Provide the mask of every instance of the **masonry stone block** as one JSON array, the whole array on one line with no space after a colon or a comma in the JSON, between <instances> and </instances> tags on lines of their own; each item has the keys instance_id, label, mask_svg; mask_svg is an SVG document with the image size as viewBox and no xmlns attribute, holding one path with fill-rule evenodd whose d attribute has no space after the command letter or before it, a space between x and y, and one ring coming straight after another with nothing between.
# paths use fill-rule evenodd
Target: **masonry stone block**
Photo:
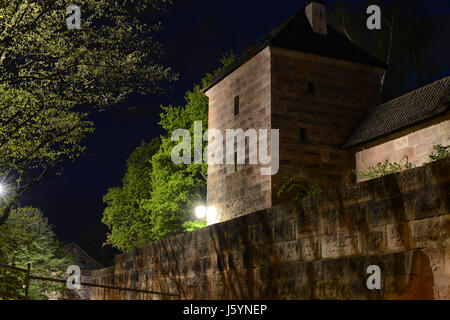
<instances>
[{"instance_id":1,"label":"masonry stone block","mask_svg":"<svg viewBox=\"0 0 450 320\"><path fill-rule=\"evenodd\" d=\"M448 300L450 295L450 277L447 277L439 276L434 279L435 281L435 299L438 300Z\"/></svg>"},{"instance_id":2,"label":"masonry stone block","mask_svg":"<svg viewBox=\"0 0 450 320\"><path fill-rule=\"evenodd\" d=\"M379 252L386 251L387 244L386 231L386 226L382 226L373 229L367 232L361 233L361 249L364 254L373 254Z\"/></svg>"},{"instance_id":3,"label":"masonry stone block","mask_svg":"<svg viewBox=\"0 0 450 320\"><path fill-rule=\"evenodd\" d=\"M446 158L446 159L439 161L439 163L433 162L426 166L425 169L425 179L429 185L437 185L446 183L450 181L450 176L448 173L450 170L450 158Z\"/></svg>"},{"instance_id":4,"label":"masonry stone block","mask_svg":"<svg viewBox=\"0 0 450 320\"><path fill-rule=\"evenodd\" d=\"M306 237L308 238L303 238L298 240L300 259L303 261L310 261L317 260L321 258L321 246L320 248L321 243L320 239L317 237Z\"/></svg>"},{"instance_id":5,"label":"masonry stone block","mask_svg":"<svg viewBox=\"0 0 450 320\"><path fill-rule=\"evenodd\" d=\"M437 216L445 214L446 205L446 192L438 188L434 188L425 193L417 193L413 199L414 217L416 219L422 219L426 217L430 217Z\"/></svg>"},{"instance_id":6,"label":"masonry stone block","mask_svg":"<svg viewBox=\"0 0 450 320\"><path fill-rule=\"evenodd\" d=\"M325 280L319 281L315 284L313 295L313 299L322 300L341 300L348 299L348 283L343 280Z\"/></svg>"},{"instance_id":7,"label":"masonry stone block","mask_svg":"<svg viewBox=\"0 0 450 320\"><path fill-rule=\"evenodd\" d=\"M361 203L353 205L346 206L343 210L344 214L349 218L347 218L349 225L352 229L353 230L358 230L363 231L369 229L368 212L369 207L367 202L364 203Z\"/></svg>"},{"instance_id":8,"label":"masonry stone block","mask_svg":"<svg viewBox=\"0 0 450 320\"><path fill-rule=\"evenodd\" d=\"M340 234L321 237L321 241L322 259L331 258L342 257L359 254L361 251L361 234L347 234L343 233L345 234Z\"/></svg>"},{"instance_id":9,"label":"masonry stone block","mask_svg":"<svg viewBox=\"0 0 450 320\"><path fill-rule=\"evenodd\" d=\"M402 223L386 225L386 243L388 251L394 251L410 249L412 245L411 242L411 236L410 223L406 222L402 222Z\"/></svg>"},{"instance_id":10,"label":"masonry stone block","mask_svg":"<svg viewBox=\"0 0 450 320\"><path fill-rule=\"evenodd\" d=\"M300 249L299 245L297 241L290 241L286 242L276 243L275 246L276 250L279 252L280 258L283 261L290 262L294 261L298 261L300 258Z\"/></svg>"},{"instance_id":11,"label":"masonry stone block","mask_svg":"<svg viewBox=\"0 0 450 320\"><path fill-rule=\"evenodd\" d=\"M340 233L348 231L348 229L345 220L344 214L342 208L331 208L326 211L322 212L319 217L319 227L318 234L324 235L329 234L333 234Z\"/></svg>"},{"instance_id":12,"label":"masonry stone block","mask_svg":"<svg viewBox=\"0 0 450 320\"><path fill-rule=\"evenodd\" d=\"M320 217L318 213L312 210L305 210L305 207L299 204L298 209L296 223L296 228L297 238L301 238L308 235L312 235L317 234L318 230L320 230Z\"/></svg>"},{"instance_id":13,"label":"masonry stone block","mask_svg":"<svg viewBox=\"0 0 450 320\"><path fill-rule=\"evenodd\" d=\"M448 246L450 243L450 214L445 215L422 220L416 220L411 223L411 237L412 243L415 248L434 248L440 246Z\"/></svg>"},{"instance_id":14,"label":"masonry stone block","mask_svg":"<svg viewBox=\"0 0 450 320\"><path fill-rule=\"evenodd\" d=\"M350 186L348 186L341 188L342 202L345 207L352 204L361 203L369 201L373 199L373 181L369 181L363 183L357 184Z\"/></svg>"}]
</instances>

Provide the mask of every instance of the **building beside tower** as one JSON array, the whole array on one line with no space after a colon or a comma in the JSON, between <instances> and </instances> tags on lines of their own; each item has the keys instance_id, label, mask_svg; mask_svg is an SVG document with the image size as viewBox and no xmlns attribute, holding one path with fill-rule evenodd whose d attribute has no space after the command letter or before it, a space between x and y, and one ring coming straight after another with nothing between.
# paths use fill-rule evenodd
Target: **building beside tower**
<instances>
[{"instance_id":1,"label":"building beside tower","mask_svg":"<svg viewBox=\"0 0 450 320\"><path fill-rule=\"evenodd\" d=\"M450 145L450 119L448 109L450 102L450 76L437 82L381 105L381 77L387 66L358 47L341 32L327 24L326 11L322 1L307 1L307 5L258 43L250 48L212 81L204 91L209 98L209 127L220 130L225 138L227 129L280 129L279 168L277 175L265 176L260 174L261 165L210 165L208 171L208 206L216 206L219 221L224 221L271 207L284 200L277 197L278 188L290 177L301 174L325 188L342 184L351 170L386 161L398 161L406 155L414 165L423 165L433 151L434 144Z\"/></svg>"}]
</instances>

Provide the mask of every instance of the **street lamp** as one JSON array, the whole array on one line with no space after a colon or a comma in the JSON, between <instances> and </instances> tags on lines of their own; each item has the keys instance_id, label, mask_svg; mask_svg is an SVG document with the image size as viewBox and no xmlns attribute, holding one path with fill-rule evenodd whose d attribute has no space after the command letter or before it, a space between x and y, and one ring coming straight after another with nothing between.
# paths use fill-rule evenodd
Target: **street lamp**
<instances>
[{"instance_id":1,"label":"street lamp","mask_svg":"<svg viewBox=\"0 0 450 320\"><path fill-rule=\"evenodd\" d=\"M198 206L195 211L196 213L196 217L200 220L206 219L207 223L207 225L211 225L217 223L217 211L215 206L205 207L207 206Z\"/></svg>"},{"instance_id":2,"label":"street lamp","mask_svg":"<svg viewBox=\"0 0 450 320\"><path fill-rule=\"evenodd\" d=\"M207 208L204 206L198 206L196 209L196 217L201 220L206 218L207 212Z\"/></svg>"},{"instance_id":3,"label":"street lamp","mask_svg":"<svg viewBox=\"0 0 450 320\"><path fill-rule=\"evenodd\" d=\"M217 217L218 215L217 210L215 206L211 206L207 208L207 212L206 216L207 220L207 224L208 226L213 224L217 223Z\"/></svg>"}]
</instances>

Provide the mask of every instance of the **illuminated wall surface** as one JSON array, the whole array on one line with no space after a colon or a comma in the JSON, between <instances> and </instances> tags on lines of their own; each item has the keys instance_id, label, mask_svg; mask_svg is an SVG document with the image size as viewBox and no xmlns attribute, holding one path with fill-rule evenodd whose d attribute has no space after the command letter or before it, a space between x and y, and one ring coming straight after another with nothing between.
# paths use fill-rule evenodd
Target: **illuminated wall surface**
<instances>
[{"instance_id":1,"label":"illuminated wall surface","mask_svg":"<svg viewBox=\"0 0 450 320\"><path fill-rule=\"evenodd\" d=\"M384 163L387 159L390 163L401 162L406 155L410 163L417 167L425 164L430 161L430 155L437 152L433 147L437 145L441 145L445 146L450 145L450 120L448 120L421 130L415 131L401 137L360 152L356 154L356 168L358 171L365 170L367 166L374 166L379 162Z\"/></svg>"},{"instance_id":2,"label":"illuminated wall surface","mask_svg":"<svg viewBox=\"0 0 450 320\"><path fill-rule=\"evenodd\" d=\"M165 292L179 292L182 299L450 299L450 218L449 177L450 160L446 159L401 173L347 187L333 188L317 196L300 201L288 203L163 241L117 258L114 267L93 272L93 279L97 283ZM92 289L92 299L164 299L164 297L99 289ZM368 278L367 267L377 265L381 270L381 290L368 290L366 282Z\"/></svg>"}]
</instances>

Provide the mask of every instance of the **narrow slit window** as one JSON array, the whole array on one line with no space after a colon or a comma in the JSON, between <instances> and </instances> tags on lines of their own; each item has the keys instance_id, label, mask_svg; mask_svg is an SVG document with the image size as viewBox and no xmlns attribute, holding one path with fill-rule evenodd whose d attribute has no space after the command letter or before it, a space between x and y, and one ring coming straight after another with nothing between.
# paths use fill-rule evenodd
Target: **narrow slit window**
<instances>
[{"instance_id":1,"label":"narrow slit window","mask_svg":"<svg viewBox=\"0 0 450 320\"><path fill-rule=\"evenodd\" d=\"M315 86L314 82L308 82L308 89L309 93L314 94L315 92Z\"/></svg>"},{"instance_id":2,"label":"narrow slit window","mask_svg":"<svg viewBox=\"0 0 450 320\"><path fill-rule=\"evenodd\" d=\"M234 100L234 114L235 116L239 115L240 109L240 101L239 96L236 96Z\"/></svg>"},{"instance_id":3,"label":"narrow slit window","mask_svg":"<svg viewBox=\"0 0 450 320\"><path fill-rule=\"evenodd\" d=\"M238 169L238 155L237 150L234 155L235 171L236 173Z\"/></svg>"},{"instance_id":4,"label":"narrow slit window","mask_svg":"<svg viewBox=\"0 0 450 320\"><path fill-rule=\"evenodd\" d=\"M307 142L308 139L307 130L306 128L300 128L299 133L299 137L300 143L304 143Z\"/></svg>"}]
</instances>

